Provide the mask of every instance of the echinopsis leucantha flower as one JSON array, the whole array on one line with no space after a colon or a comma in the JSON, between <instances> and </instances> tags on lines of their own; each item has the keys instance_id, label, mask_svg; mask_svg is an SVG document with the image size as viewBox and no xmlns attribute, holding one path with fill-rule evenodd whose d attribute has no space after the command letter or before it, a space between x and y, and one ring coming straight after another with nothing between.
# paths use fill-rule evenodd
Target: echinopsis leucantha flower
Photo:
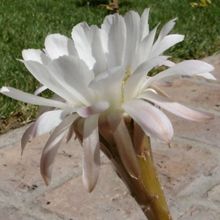
<instances>
[{"instance_id":1,"label":"echinopsis leucantha flower","mask_svg":"<svg viewBox=\"0 0 220 220\"><path fill-rule=\"evenodd\" d=\"M51 167L60 144L64 138L70 139L73 131L73 126L77 119L83 118L83 183L90 192L94 187L98 178L100 160L99 151L100 147L99 136L99 119L104 115L114 129L115 142L120 144L119 152L121 159L129 173L135 176L138 169L134 150L123 117L128 116L134 120L142 129L146 135L151 135L169 143L173 135L173 128L170 121L160 108L186 119L197 121L211 119L211 115L193 110L178 103L172 101L161 91L160 84L165 79L184 75L191 76L198 75L210 79L215 79L209 72L213 70L212 66L204 62L195 60L184 61L176 64L168 60L168 56L162 55L167 49L184 39L184 35L174 34L169 34L175 24L175 18L164 25L156 38L157 27L149 31L148 18L149 11L147 8L140 17L134 10L129 12L123 17L117 14L107 16L100 28L94 25L89 26L84 22L74 26L71 39L59 34L51 34L46 37L44 50L31 49L23 50L22 54L23 58L22 62L31 73L42 85L34 95L26 93L10 87L2 87L0 92L12 98L29 103L42 106L53 107L40 115L37 119L26 131L22 139L22 151L29 140L39 135L52 132L42 152L41 165L41 174L47 184L51 177ZM58 98L46 99L38 95L46 89L53 91ZM149 72L158 66L167 66L165 70L154 76L149 76Z\"/></svg>"}]
</instances>

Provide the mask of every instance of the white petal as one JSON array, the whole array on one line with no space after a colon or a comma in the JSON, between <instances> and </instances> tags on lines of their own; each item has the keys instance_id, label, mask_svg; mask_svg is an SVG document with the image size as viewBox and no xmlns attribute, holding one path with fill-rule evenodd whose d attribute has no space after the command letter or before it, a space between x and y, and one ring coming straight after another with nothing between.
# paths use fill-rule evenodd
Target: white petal
<instances>
[{"instance_id":1,"label":"white petal","mask_svg":"<svg viewBox=\"0 0 220 220\"><path fill-rule=\"evenodd\" d=\"M169 35L163 38L160 42L156 47L153 47L153 50L151 54L151 57L157 56L161 54L168 49L178 43L184 40L184 35L174 34L170 35Z\"/></svg>"},{"instance_id":2,"label":"white petal","mask_svg":"<svg viewBox=\"0 0 220 220\"><path fill-rule=\"evenodd\" d=\"M16 89L11 87L3 87L0 89L0 93L1 93L7 96L20 101L36 105L47 106L58 108L65 108L67 105L64 103L59 101L51 100L53 99L48 99L41 97L30 94Z\"/></svg>"},{"instance_id":3,"label":"white petal","mask_svg":"<svg viewBox=\"0 0 220 220\"><path fill-rule=\"evenodd\" d=\"M108 35L111 28L113 21L113 17L116 15L109 15L105 17L103 22L101 26L101 29Z\"/></svg>"},{"instance_id":4,"label":"white petal","mask_svg":"<svg viewBox=\"0 0 220 220\"><path fill-rule=\"evenodd\" d=\"M213 66L205 62L197 60L187 60L189 61L184 61L175 65L172 67L166 70L161 72L155 76L150 78L146 86L147 86L159 80L161 80L170 77L177 77L183 75L193 76L194 75L206 73L211 71L215 68Z\"/></svg>"},{"instance_id":5,"label":"white petal","mask_svg":"<svg viewBox=\"0 0 220 220\"><path fill-rule=\"evenodd\" d=\"M126 30L125 23L123 17L117 14L114 14L112 17L112 24L109 31L108 48L109 48L108 59L109 68L121 65L124 58L125 43L126 37Z\"/></svg>"},{"instance_id":6,"label":"white petal","mask_svg":"<svg viewBox=\"0 0 220 220\"><path fill-rule=\"evenodd\" d=\"M69 56L62 56L57 59L54 60L48 65L48 69L53 78L56 78L57 80L70 95L76 100L76 99L87 105L89 104L89 100L91 99L91 90L88 89L88 85L90 82L94 77L94 76L93 72L89 70L85 63L77 57Z\"/></svg>"},{"instance_id":7,"label":"white petal","mask_svg":"<svg viewBox=\"0 0 220 220\"><path fill-rule=\"evenodd\" d=\"M100 81L98 80L104 79L108 76L112 75L117 74L121 77L124 77L124 73L125 69L126 69L124 65L120 65L122 66L118 66L107 69L106 71L101 73L96 76L95 77L94 81Z\"/></svg>"},{"instance_id":8,"label":"white petal","mask_svg":"<svg viewBox=\"0 0 220 220\"><path fill-rule=\"evenodd\" d=\"M109 52L108 43L109 36L109 32L113 22L113 15L109 15L105 17L103 22L101 26L101 36L103 48L104 52L107 53Z\"/></svg>"},{"instance_id":9,"label":"white petal","mask_svg":"<svg viewBox=\"0 0 220 220\"><path fill-rule=\"evenodd\" d=\"M59 147L61 142L64 137L67 130L77 118L79 116L75 115L71 115L69 116L68 116L57 126L49 138L43 150L41 157L41 161L40 166L41 174L46 184L49 184L51 178L52 170L52 166Z\"/></svg>"},{"instance_id":10,"label":"white petal","mask_svg":"<svg viewBox=\"0 0 220 220\"><path fill-rule=\"evenodd\" d=\"M94 73L88 69L84 62L77 57L67 56L62 56L57 59L53 60L49 66L49 70L51 66L55 72L56 67L58 69L56 73L53 73L54 75L56 74L59 76L56 76L62 78L66 81L71 84L75 82L68 82L71 81L76 81L83 85L84 86L88 86L88 85L94 77Z\"/></svg>"},{"instance_id":11,"label":"white petal","mask_svg":"<svg viewBox=\"0 0 220 220\"><path fill-rule=\"evenodd\" d=\"M154 68L158 66L159 66L163 65L165 61L170 57L167 56L156 56L158 57L151 58L147 60L138 66L135 70L133 74L133 75L144 74L145 76L149 74L147 73Z\"/></svg>"},{"instance_id":12,"label":"white petal","mask_svg":"<svg viewBox=\"0 0 220 220\"><path fill-rule=\"evenodd\" d=\"M27 129L23 135L21 141L21 143L22 153L27 143L37 136L39 136L49 132L61 123L63 119L63 110L52 110L54 111L49 111L44 113L37 118L36 122L35 122Z\"/></svg>"},{"instance_id":13,"label":"white petal","mask_svg":"<svg viewBox=\"0 0 220 220\"><path fill-rule=\"evenodd\" d=\"M91 106L81 108L77 110L77 113L82 117L86 118L92 115L103 112L109 108L109 103L105 101L101 101L99 102L98 102Z\"/></svg>"},{"instance_id":14,"label":"white petal","mask_svg":"<svg viewBox=\"0 0 220 220\"><path fill-rule=\"evenodd\" d=\"M157 46L160 42L166 35L170 33L170 32L173 28L175 25L175 21L178 19L174 18L176 19L173 19L167 22L162 28L159 34L157 41L155 42L155 46Z\"/></svg>"},{"instance_id":15,"label":"white petal","mask_svg":"<svg viewBox=\"0 0 220 220\"><path fill-rule=\"evenodd\" d=\"M51 61L50 60L40 49L26 49L22 51L22 55L23 59L27 61L28 60L30 60L38 62L42 64L46 64Z\"/></svg>"},{"instance_id":16,"label":"white petal","mask_svg":"<svg viewBox=\"0 0 220 220\"><path fill-rule=\"evenodd\" d=\"M44 91L48 89L47 87L43 85L44 86L41 86L37 89L35 90L34 95L38 95Z\"/></svg>"},{"instance_id":17,"label":"white petal","mask_svg":"<svg viewBox=\"0 0 220 220\"><path fill-rule=\"evenodd\" d=\"M147 92L139 96L142 98L154 103L155 104L168 111L178 116L189 120L196 121L202 121L209 120L213 118L213 115L209 113L205 113L193 110L179 103L173 102L167 98L156 94L152 92Z\"/></svg>"},{"instance_id":18,"label":"white petal","mask_svg":"<svg viewBox=\"0 0 220 220\"><path fill-rule=\"evenodd\" d=\"M62 141L65 135L65 133L60 133L62 134L57 135L52 141L51 138L50 138L46 145L44 149L48 148L47 149L47 151L44 150L41 157L41 161L40 165L41 175L44 180L46 185L48 185L50 182L52 174L52 165L54 161L56 155Z\"/></svg>"},{"instance_id":19,"label":"white petal","mask_svg":"<svg viewBox=\"0 0 220 220\"><path fill-rule=\"evenodd\" d=\"M125 61L124 61L126 66L130 66L131 70L132 68L132 62L136 52L137 44L139 41L139 39L140 17L138 13L133 11L129 11L131 12L126 13L124 17L124 20L126 25L127 35L126 33L127 39L126 37L125 54Z\"/></svg>"},{"instance_id":20,"label":"white petal","mask_svg":"<svg viewBox=\"0 0 220 220\"><path fill-rule=\"evenodd\" d=\"M101 34L101 30L96 26L92 26L93 36L92 42L91 44L92 54L96 61L94 67L94 71L96 74L99 73L106 71L107 67L106 57L105 54L102 41Z\"/></svg>"},{"instance_id":21,"label":"white petal","mask_svg":"<svg viewBox=\"0 0 220 220\"><path fill-rule=\"evenodd\" d=\"M140 23L140 40L143 40L149 33L149 23L148 25L149 13L150 9L148 8L149 9L145 9L141 16Z\"/></svg>"},{"instance_id":22,"label":"white petal","mask_svg":"<svg viewBox=\"0 0 220 220\"><path fill-rule=\"evenodd\" d=\"M67 144L69 141L70 141L73 135L75 130L74 129L74 124L72 124L68 130L67 137L66 135L66 140L65 140Z\"/></svg>"},{"instance_id":23,"label":"white petal","mask_svg":"<svg viewBox=\"0 0 220 220\"><path fill-rule=\"evenodd\" d=\"M55 59L61 56L66 55L75 55L77 54L74 45L73 41L65 36L60 34L50 34L52 35L48 35L45 40L45 46L46 52L49 56L51 59Z\"/></svg>"},{"instance_id":24,"label":"white petal","mask_svg":"<svg viewBox=\"0 0 220 220\"><path fill-rule=\"evenodd\" d=\"M99 75L90 83L89 87L93 89L96 93L96 97L98 98L99 96L99 99L108 101L109 103L113 103L118 102L120 97L121 91L121 87L123 76L124 71L124 67L123 66L119 66L119 67L114 68L105 73L101 74L101 76Z\"/></svg>"},{"instance_id":25,"label":"white petal","mask_svg":"<svg viewBox=\"0 0 220 220\"><path fill-rule=\"evenodd\" d=\"M141 100L133 100L124 104L123 107L125 110L133 119L143 130L147 135L152 135L168 143L170 142L173 135L173 129L172 125L170 121L164 113L155 107L145 101Z\"/></svg>"},{"instance_id":26,"label":"white petal","mask_svg":"<svg viewBox=\"0 0 220 220\"><path fill-rule=\"evenodd\" d=\"M140 43L139 47L136 53L135 58L136 67L140 65L141 64L146 61L151 54L152 49L154 40L156 34L157 28L159 26L156 26Z\"/></svg>"},{"instance_id":27,"label":"white petal","mask_svg":"<svg viewBox=\"0 0 220 220\"><path fill-rule=\"evenodd\" d=\"M48 70L47 67L37 62L33 61L24 61L24 63L26 67L39 82L64 99L67 100L71 101L75 99L74 98L73 95L66 90L66 89L59 80L55 74L51 74Z\"/></svg>"},{"instance_id":28,"label":"white petal","mask_svg":"<svg viewBox=\"0 0 220 220\"><path fill-rule=\"evenodd\" d=\"M131 76L127 81L125 85L125 93L126 99L129 99L136 95L141 88L140 84L141 84L146 81L147 73L152 69L157 66L158 66L164 62L168 57L164 56L159 56L148 60L140 65Z\"/></svg>"},{"instance_id":29,"label":"white petal","mask_svg":"<svg viewBox=\"0 0 220 220\"><path fill-rule=\"evenodd\" d=\"M35 122L33 123L27 128L22 136L21 141L21 155L23 155L23 152L25 148L27 143L30 142L33 136L33 133L35 132L33 132L35 124Z\"/></svg>"},{"instance_id":30,"label":"white petal","mask_svg":"<svg viewBox=\"0 0 220 220\"><path fill-rule=\"evenodd\" d=\"M111 126L113 134L114 139L116 143L118 152L119 152L120 158L121 159L124 166L127 171L132 177L137 178L139 177L140 171L132 141L122 115L120 114L114 113L116 114L112 114L108 115L108 119L109 123Z\"/></svg>"},{"instance_id":31,"label":"white petal","mask_svg":"<svg viewBox=\"0 0 220 220\"><path fill-rule=\"evenodd\" d=\"M87 23L83 22L81 23L80 23L75 26L74 27L72 31L72 38L74 41L75 46L79 56L87 65L90 68L88 69L92 69L95 63L95 59L93 58L91 48L91 44L93 36L92 31L88 25Z\"/></svg>"},{"instance_id":32,"label":"white petal","mask_svg":"<svg viewBox=\"0 0 220 220\"><path fill-rule=\"evenodd\" d=\"M175 63L169 60L165 60L167 61L164 61L162 65L169 67L173 67L175 64Z\"/></svg>"},{"instance_id":33,"label":"white petal","mask_svg":"<svg viewBox=\"0 0 220 220\"><path fill-rule=\"evenodd\" d=\"M161 30L160 35L161 39L162 38L168 34L169 34L171 30L172 30L175 25L177 18L175 18L171 20L166 23Z\"/></svg>"},{"instance_id":34,"label":"white petal","mask_svg":"<svg viewBox=\"0 0 220 220\"><path fill-rule=\"evenodd\" d=\"M209 80L217 80L215 76L211 73L207 73L209 72L205 73L198 74L196 75L204 78L205 78Z\"/></svg>"},{"instance_id":35,"label":"white petal","mask_svg":"<svg viewBox=\"0 0 220 220\"><path fill-rule=\"evenodd\" d=\"M98 125L98 121L99 115L94 115L87 118L84 123L83 142L83 162L82 160L83 166L83 183L89 192L91 192L94 188L96 184L98 178L100 165L100 147L99 138Z\"/></svg>"}]
</instances>

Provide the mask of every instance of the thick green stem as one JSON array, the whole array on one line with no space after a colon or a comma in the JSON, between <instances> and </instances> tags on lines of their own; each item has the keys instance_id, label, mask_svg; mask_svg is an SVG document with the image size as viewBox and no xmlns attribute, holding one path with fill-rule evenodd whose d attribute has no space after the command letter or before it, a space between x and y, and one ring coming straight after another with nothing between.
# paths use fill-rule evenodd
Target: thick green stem
<instances>
[{"instance_id":1,"label":"thick green stem","mask_svg":"<svg viewBox=\"0 0 220 220\"><path fill-rule=\"evenodd\" d=\"M150 197L150 200L144 201L146 202L145 204L141 204L142 208L149 220L153 219L154 220L171 220L171 218L164 194L161 187L154 165L151 154L147 151L142 155L137 157L140 165L141 171L141 180L144 186L144 189L146 196ZM148 211L150 215L154 214L154 217L149 217L148 215ZM137 203L138 201L138 195L137 197ZM150 144L148 147L150 148Z\"/></svg>"},{"instance_id":2,"label":"thick green stem","mask_svg":"<svg viewBox=\"0 0 220 220\"><path fill-rule=\"evenodd\" d=\"M172 219L169 211L163 191L160 184L154 164L152 154L150 141L149 137L145 136L143 132L138 125L134 124L130 119L126 123L132 139L136 153L137 158L140 168L141 173L138 179L133 178L126 170L120 158L119 154L117 150L117 146L112 142L109 131L107 132L103 132L104 136L101 135L102 146L102 150L109 158L113 163L116 168L116 171L118 175L123 181L127 186L131 194L135 199L143 211L148 220L170 220Z\"/></svg>"}]
</instances>

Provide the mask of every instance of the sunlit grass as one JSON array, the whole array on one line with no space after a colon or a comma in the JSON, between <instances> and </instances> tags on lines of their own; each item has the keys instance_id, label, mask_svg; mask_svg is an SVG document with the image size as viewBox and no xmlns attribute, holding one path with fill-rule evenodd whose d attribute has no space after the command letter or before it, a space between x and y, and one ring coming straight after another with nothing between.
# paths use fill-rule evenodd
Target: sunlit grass
<instances>
[{"instance_id":1,"label":"sunlit grass","mask_svg":"<svg viewBox=\"0 0 220 220\"><path fill-rule=\"evenodd\" d=\"M37 88L38 84L19 61L15 60L21 57L21 51L25 48L42 48L46 34L59 32L70 37L72 26L84 20L90 24L101 24L103 18L107 15L108 11L94 3L96 1L80 0L25 0L21 1L13 0L0 0L0 87L4 85L8 86L12 86L28 92L32 92ZM120 0L120 13L124 14L127 11L131 9L136 10L141 13L145 7L151 7L150 23L152 27L159 23L163 24L168 20L172 18L178 17L178 21L174 31L176 33L185 34L186 38L184 42L178 45L166 53L174 56L179 59L201 58L212 54L220 50L220 22L219 18L220 12L220 1L213 1L212 4L204 8L193 8L190 3L193 1L181 0L183 1L169 0L165 1L159 0L132 0L128 1ZM34 117L36 112L35 108L20 102L13 101L10 99L0 95L0 133L2 128L5 130L12 118L18 118L19 124L30 120ZM99 3L104 3L104 0L100 0Z\"/></svg>"}]
</instances>

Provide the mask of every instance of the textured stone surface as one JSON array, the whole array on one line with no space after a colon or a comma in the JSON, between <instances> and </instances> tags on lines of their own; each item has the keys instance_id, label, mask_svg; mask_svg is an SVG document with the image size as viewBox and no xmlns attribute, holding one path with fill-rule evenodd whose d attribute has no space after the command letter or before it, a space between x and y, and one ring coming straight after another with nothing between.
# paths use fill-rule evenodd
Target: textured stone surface
<instances>
[{"instance_id":1,"label":"textured stone surface","mask_svg":"<svg viewBox=\"0 0 220 220\"><path fill-rule=\"evenodd\" d=\"M137 219L144 220L145 218L140 209L130 196L127 191L125 187L113 171L110 165L108 164L102 166L99 181L93 193L89 194L86 192L82 185L82 181L80 176L69 181L65 183L58 188L50 192L45 194L40 200L44 207L48 209L53 212L60 214L71 219L95 219L100 220L104 219L109 220L131 219L133 220ZM60 195L63 195L61 200ZM50 204L46 205L49 201Z\"/></svg>"},{"instance_id":2,"label":"textured stone surface","mask_svg":"<svg viewBox=\"0 0 220 220\"><path fill-rule=\"evenodd\" d=\"M108 160L102 155L101 173L96 189L89 195L82 186L81 173L81 148L77 142L71 142L62 146L59 151L54 165L52 182L47 188L40 176L39 165L41 151L47 139L47 135L36 139L28 145L21 160L19 139L25 128L21 128L0 136L0 219L9 220L85 220L121 220L125 219L132 220L144 220L145 217L120 180L115 174ZM180 80L175 80L172 90L166 88L167 93L171 96L175 96L175 100L206 110L215 114L215 119L205 123L194 123L180 119L170 114L175 130L175 136L170 147L156 140L152 140L153 151L157 168L174 220L218 220L220 215L220 146L219 142L220 124L220 83L197 79L193 80L185 78ZM216 66L215 76L220 79L220 56L206 58Z\"/></svg>"}]
</instances>

